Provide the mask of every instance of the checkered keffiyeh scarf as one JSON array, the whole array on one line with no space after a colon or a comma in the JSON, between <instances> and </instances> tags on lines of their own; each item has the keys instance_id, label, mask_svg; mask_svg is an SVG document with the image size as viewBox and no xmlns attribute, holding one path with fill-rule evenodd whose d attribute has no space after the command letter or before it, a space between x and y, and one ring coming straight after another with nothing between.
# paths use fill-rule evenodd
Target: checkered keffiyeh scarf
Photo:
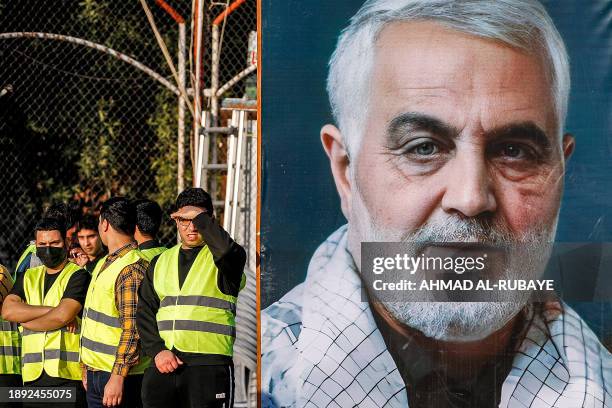
<instances>
[{"instance_id":1,"label":"checkered keffiyeh scarf","mask_svg":"<svg viewBox=\"0 0 612 408\"><path fill-rule=\"evenodd\" d=\"M408 400L405 385L377 327L368 304L361 301L361 283L351 257L346 248L346 225L331 235L316 251L310 263L306 280L274 304L262 312L262 407L408 407ZM612 357L578 315L568 307L555 304L534 318L514 359L511 371L503 383L500 407L561 407L612 407Z\"/></svg>"}]
</instances>

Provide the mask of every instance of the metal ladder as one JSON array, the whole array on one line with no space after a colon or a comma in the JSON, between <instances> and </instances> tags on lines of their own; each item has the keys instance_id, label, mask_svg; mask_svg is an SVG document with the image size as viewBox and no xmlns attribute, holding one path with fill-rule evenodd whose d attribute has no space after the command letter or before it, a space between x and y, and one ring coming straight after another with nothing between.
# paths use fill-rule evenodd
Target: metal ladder
<instances>
[{"instance_id":1,"label":"metal ladder","mask_svg":"<svg viewBox=\"0 0 612 408\"><path fill-rule=\"evenodd\" d=\"M236 222L239 216L241 195L240 193L241 177L244 171L243 157L247 134L247 119L248 111L234 109L227 127L208 127L206 122L210 123L210 114L206 113L202 115L202 125L197 144L197 167L195 185L209 191L213 198L217 196L216 183L208 187L208 171L226 171L227 175L224 201L213 201L216 207L224 206L223 228L233 237L236 232ZM210 155L211 139L214 143L217 137L227 137L227 163L215 163L216 155Z\"/></svg>"}]
</instances>

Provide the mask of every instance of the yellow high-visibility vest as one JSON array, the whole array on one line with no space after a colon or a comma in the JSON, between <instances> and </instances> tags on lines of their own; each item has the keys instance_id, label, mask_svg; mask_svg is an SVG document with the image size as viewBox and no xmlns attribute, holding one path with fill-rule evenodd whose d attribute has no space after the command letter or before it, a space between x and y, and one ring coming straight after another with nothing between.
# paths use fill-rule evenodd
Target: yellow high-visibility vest
<instances>
[{"instance_id":1,"label":"yellow high-visibility vest","mask_svg":"<svg viewBox=\"0 0 612 408\"><path fill-rule=\"evenodd\" d=\"M208 354L216 354L232 356L235 332L236 297L224 294L218 287L218 270L214 262L212 254L206 245L198 254L181 288L179 288L178 266L179 244L161 254L157 259L154 271L154 288L161 302L156 317L159 333L169 351L173 348L185 352Z\"/></svg>"},{"instance_id":2,"label":"yellow high-visibility vest","mask_svg":"<svg viewBox=\"0 0 612 408\"><path fill-rule=\"evenodd\" d=\"M64 327L53 331L40 332L23 329L22 336L22 376L24 382L34 381L42 374L43 370L50 376L80 381L82 372L79 362L79 333L69 333ZM43 291L46 269L44 265L26 270L24 277L24 291L28 305L56 307L60 302L71 276L82 268L75 264L68 262L45 295ZM77 316L77 321L80 327L80 320Z\"/></svg>"},{"instance_id":3,"label":"yellow high-visibility vest","mask_svg":"<svg viewBox=\"0 0 612 408\"><path fill-rule=\"evenodd\" d=\"M6 321L0 317L0 374L21 374L21 361L20 357L21 353L21 341L17 323ZM0 266L0 269L12 284L14 283L14 279L5 267Z\"/></svg>"},{"instance_id":4,"label":"yellow high-visibility vest","mask_svg":"<svg viewBox=\"0 0 612 408\"><path fill-rule=\"evenodd\" d=\"M19 259L15 268L15 271L17 271L22 263L29 254L35 254L36 252L36 245L34 244L30 244L24 251L21 255Z\"/></svg>"},{"instance_id":5,"label":"yellow high-visibility vest","mask_svg":"<svg viewBox=\"0 0 612 408\"><path fill-rule=\"evenodd\" d=\"M145 249L140 249L141 254L142 252L143 259L147 260L149 263L156 256L162 253L167 250L167 248L162 246L163 247L157 247Z\"/></svg>"},{"instance_id":6,"label":"yellow high-visibility vest","mask_svg":"<svg viewBox=\"0 0 612 408\"><path fill-rule=\"evenodd\" d=\"M121 271L126 267L142 259L142 254L137 250L132 250L114 261L103 271L100 270L106 262L107 256L101 259L96 266L93 272L86 299L83 315L83 324L81 332L81 361L86 365L94 369L111 372L113 367L122 331L119 319L119 312L115 303L115 283ZM150 358L141 355L139 363L131 368L128 374L142 374L150 363Z\"/></svg>"}]
</instances>

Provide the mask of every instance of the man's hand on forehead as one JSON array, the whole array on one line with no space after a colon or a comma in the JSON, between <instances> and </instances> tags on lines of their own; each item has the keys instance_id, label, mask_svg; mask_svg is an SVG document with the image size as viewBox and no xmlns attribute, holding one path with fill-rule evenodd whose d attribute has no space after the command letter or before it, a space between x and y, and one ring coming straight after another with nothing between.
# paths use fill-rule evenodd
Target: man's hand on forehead
<instances>
[{"instance_id":1,"label":"man's hand on forehead","mask_svg":"<svg viewBox=\"0 0 612 408\"><path fill-rule=\"evenodd\" d=\"M192 220L202 213L206 213L207 211L201 207L191 206L184 206L177 211L171 214L171 218L175 220L181 219L188 220Z\"/></svg>"}]
</instances>

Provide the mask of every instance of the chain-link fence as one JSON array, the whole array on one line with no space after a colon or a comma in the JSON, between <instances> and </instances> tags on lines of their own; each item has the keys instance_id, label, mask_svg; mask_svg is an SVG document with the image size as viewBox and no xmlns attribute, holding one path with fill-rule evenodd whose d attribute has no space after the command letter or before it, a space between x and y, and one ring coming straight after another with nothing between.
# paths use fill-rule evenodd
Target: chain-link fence
<instances>
[{"instance_id":1,"label":"chain-link fence","mask_svg":"<svg viewBox=\"0 0 612 408\"><path fill-rule=\"evenodd\" d=\"M210 89L213 85L214 78L213 43L218 41L217 49L218 69L218 84L217 89L226 84L255 61L249 61L249 37L257 28L256 14L257 0L251 0L218 1L204 2L206 15L203 22L203 34L202 43L204 47L202 54L203 67L201 89ZM241 98L246 94L247 80L240 80L220 96L234 98ZM219 29L218 37L215 39L214 29L215 25ZM255 99L257 95L251 95L251 99Z\"/></svg>"},{"instance_id":2,"label":"chain-link fence","mask_svg":"<svg viewBox=\"0 0 612 408\"><path fill-rule=\"evenodd\" d=\"M257 27L256 16L256 0L213 1L208 8L208 12L203 24L209 24L204 28L205 36L203 42L206 46L202 56L204 62L200 86L206 96L202 108L210 115L209 126L225 126L231 117L231 110L237 108L256 109L256 31ZM219 213L223 217L223 208L226 177L224 170L219 164L227 163L227 138L213 133L210 137L207 156L207 164L211 165L203 178L202 186L211 192L217 204ZM251 170L247 165L247 171Z\"/></svg>"},{"instance_id":3,"label":"chain-link fence","mask_svg":"<svg viewBox=\"0 0 612 408\"><path fill-rule=\"evenodd\" d=\"M109 0L56 1L34 0L1 0L0 6L0 144L3 159L0 163L0 262L12 266L30 238L33 225L46 205L54 201L72 201L84 212L96 212L100 203L109 196L150 197L168 210L177 192L177 90L172 88L171 76L139 1L121 2ZM160 7L152 7L155 20L172 56L177 56L178 26ZM174 225L166 218L161 237L165 244L172 244L176 237ZM171 5L189 21L191 4L175 1ZM186 161L186 186L191 184L190 160Z\"/></svg>"}]
</instances>

